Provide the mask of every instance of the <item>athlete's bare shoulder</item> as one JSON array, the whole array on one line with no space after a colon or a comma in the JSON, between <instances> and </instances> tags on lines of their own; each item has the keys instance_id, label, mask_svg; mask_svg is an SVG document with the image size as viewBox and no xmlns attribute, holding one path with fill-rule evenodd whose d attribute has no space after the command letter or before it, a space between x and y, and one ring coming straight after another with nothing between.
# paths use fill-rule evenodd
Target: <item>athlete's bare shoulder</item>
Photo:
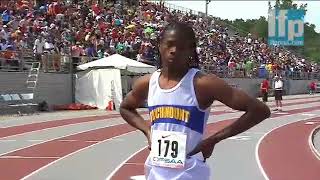
<instances>
[{"instance_id":1,"label":"athlete's bare shoulder","mask_svg":"<svg viewBox=\"0 0 320 180\"><path fill-rule=\"evenodd\" d=\"M194 85L195 83L195 89L198 101L200 106L205 108L210 106L214 100L217 100L221 102L234 109L241 110L245 110L249 103L250 104L260 105L258 101L254 98L251 97L243 91L235 88L232 88L227 82L213 74L208 74L201 72L199 72L196 77L195 80Z\"/></svg>"},{"instance_id":2,"label":"athlete's bare shoulder","mask_svg":"<svg viewBox=\"0 0 320 180\"><path fill-rule=\"evenodd\" d=\"M132 93L136 95L137 94L143 94L148 92L149 86L149 82L152 74L148 74L143 76L142 76L137 79L134 83L132 87Z\"/></svg>"},{"instance_id":3,"label":"athlete's bare shoulder","mask_svg":"<svg viewBox=\"0 0 320 180\"><path fill-rule=\"evenodd\" d=\"M197 98L200 108L204 109L210 106L216 98L215 95L214 91L218 91L226 85L222 79L213 74L208 74L201 71L197 73L194 80L195 90Z\"/></svg>"},{"instance_id":4,"label":"athlete's bare shoulder","mask_svg":"<svg viewBox=\"0 0 320 180\"><path fill-rule=\"evenodd\" d=\"M151 74L147 74L149 75L145 75L137 79L134 83L132 87L132 90L128 93L124 99L121 104L121 107L132 108L137 108L141 106L145 101L147 99L149 87L149 83L151 76Z\"/></svg>"}]
</instances>

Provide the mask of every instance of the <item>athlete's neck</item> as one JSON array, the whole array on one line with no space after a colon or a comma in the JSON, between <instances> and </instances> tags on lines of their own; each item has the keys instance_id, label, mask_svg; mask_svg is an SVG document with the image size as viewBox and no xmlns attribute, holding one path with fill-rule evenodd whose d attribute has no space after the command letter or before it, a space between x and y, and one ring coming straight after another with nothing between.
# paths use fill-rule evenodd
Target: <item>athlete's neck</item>
<instances>
[{"instance_id":1,"label":"athlete's neck","mask_svg":"<svg viewBox=\"0 0 320 180\"><path fill-rule=\"evenodd\" d=\"M170 80L171 79L173 80L182 79L185 74L187 73L189 69L185 68L185 69L176 70L178 69L176 68L163 67L161 70L161 72L162 76Z\"/></svg>"}]
</instances>

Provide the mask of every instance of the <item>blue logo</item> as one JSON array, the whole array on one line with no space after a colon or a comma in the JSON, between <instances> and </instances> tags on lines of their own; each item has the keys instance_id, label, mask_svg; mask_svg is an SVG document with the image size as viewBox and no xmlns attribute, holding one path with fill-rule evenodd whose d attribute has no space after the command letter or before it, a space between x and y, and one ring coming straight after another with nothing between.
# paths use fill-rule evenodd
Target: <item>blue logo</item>
<instances>
[{"instance_id":1,"label":"blue logo","mask_svg":"<svg viewBox=\"0 0 320 180\"><path fill-rule=\"evenodd\" d=\"M268 21L268 44L271 45L295 46L303 46L304 44L304 13L306 13L302 10L290 9L286 10L282 9L271 9L273 10L269 10Z\"/></svg>"}]
</instances>

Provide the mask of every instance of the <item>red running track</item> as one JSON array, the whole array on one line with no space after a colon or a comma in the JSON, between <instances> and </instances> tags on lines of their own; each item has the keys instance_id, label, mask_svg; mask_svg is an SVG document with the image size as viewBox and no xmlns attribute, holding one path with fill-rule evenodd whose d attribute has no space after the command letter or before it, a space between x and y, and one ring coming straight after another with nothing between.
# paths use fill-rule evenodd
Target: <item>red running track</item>
<instances>
[{"instance_id":1,"label":"red running track","mask_svg":"<svg viewBox=\"0 0 320 180\"><path fill-rule=\"evenodd\" d=\"M139 152L131 158L118 170L115 173L111 178L113 180L119 180L130 179L131 176L142 175L144 174L144 163L147 158L149 154L149 149L145 149ZM232 123L235 120L226 120L215 123L212 123L207 125L205 136L207 136L216 132Z\"/></svg>"},{"instance_id":2,"label":"red running track","mask_svg":"<svg viewBox=\"0 0 320 180\"><path fill-rule=\"evenodd\" d=\"M56 120L44 122L35 123L23 125L4 128L0 128L0 138L31 132L45 129L63 126L74 124L83 123L87 122L103 120L120 117L120 115L118 114L112 114L108 115L100 116L88 117L74 118L70 119ZM299 102L284 103L283 106L297 105L302 104L309 103L318 102L318 100L313 100L315 101ZM211 114L216 115L218 115L228 113L234 113L231 111L215 111ZM147 114L147 112L143 111L145 112L140 112L140 114ZM276 106L274 105L273 105L269 107L271 108ZM217 105L220 106L225 106L223 105ZM296 99L291 99L294 100Z\"/></svg>"},{"instance_id":3,"label":"red running track","mask_svg":"<svg viewBox=\"0 0 320 180\"><path fill-rule=\"evenodd\" d=\"M34 171L60 158L78 150L82 149L95 144L104 140L126 133L136 130L126 124L118 125L99 129L77 134L54 140L43 143L19 150L9 153L0 156L0 160L1 178L4 179L16 180L20 179ZM76 141L63 141L65 140L78 140ZM14 157L17 156L21 156L25 158Z\"/></svg>"},{"instance_id":4,"label":"red running track","mask_svg":"<svg viewBox=\"0 0 320 180\"><path fill-rule=\"evenodd\" d=\"M131 176L139 175L140 174L144 174L144 163L148 155L149 151L148 149L144 149L138 153L126 162L125 162L123 166L118 169L112 177L112 180L117 180L130 179ZM207 127L208 132L206 132L206 135L211 134L217 131L226 126L235 120L236 119L231 119L233 120L228 120L222 121L215 123L208 124ZM287 111L287 112L291 114L296 114L304 112L313 111L310 109L316 110L320 109L318 108L320 107L311 107L313 108L309 109L310 108ZM283 116L285 116L281 114L272 114L271 117L272 118Z\"/></svg>"},{"instance_id":5,"label":"red running track","mask_svg":"<svg viewBox=\"0 0 320 180\"><path fill-rule=\"evenodd\" d=\"M95 144L97 143L135 130L127 124L121 124L115 126L103 128L77 134L54 140L39 144L19 150L9 153L0 156L0 161L1 177L4 179L8 179L13 180L22 178L26 176L36 170L71 153ZM316 107L306 108L302 109L287 111L289 113L294 114L303 112L307 112L319 109L320 105ZM283 114L275 114L271 117L286 116ZM62 141L64 140L78 140L76 141ZM237 118L228 120L229 121L235 120ZM125 174L133 174L127 172ZM214 126L210 124L209 127Z\"/></svg>"},{"instance_id":6,"label":"red running track","mask_svg":"<svg viewBox=\"0 0 320 180\"><path fill-rule=\"evenodd\" d=\"M63 126L88 122L94 121L107 120L105 119L117 118L121 117L120 114L109 114L111 115L98 116L90 117L86 117L67 119L59 120L55 120L44 122L35 123L17 126L10 127L4 128L0 128L1 129L0 134L0 138L16 135L45 129ZM212 115L219 115L229 113L235 113L232 111L217 111L209 113ZM144 115L149 114L146 112L141 112L140 114Z\"/></svg>"},{"instance_id":7,"label":"red running track","mask_svg":"<svg viewBox=\"0 0 320 180\"><path fill-rule=\"evenodd\" d=\"M313 129L320 124L320 118L314 118L308 120L296 122L283 126L272 131L263 138L259 147L258 152L261 164L265 172L269 179L274 180L320 180L320 161L315 155L312 151L309 144L309 137L311 134ZM306 125L305 123L310 121L316 123Z\"/></svg>"}]
</instances>

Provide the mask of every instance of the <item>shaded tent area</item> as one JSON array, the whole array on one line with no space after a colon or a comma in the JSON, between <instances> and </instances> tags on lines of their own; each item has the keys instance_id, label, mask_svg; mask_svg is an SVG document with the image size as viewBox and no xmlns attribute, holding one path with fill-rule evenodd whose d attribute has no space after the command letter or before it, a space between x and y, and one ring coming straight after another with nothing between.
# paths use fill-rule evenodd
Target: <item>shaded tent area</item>
<instances>
[{"instance_id":1,"label":"shaded tent area","mask_svg":"<svg viewBox=\"0 0 320 180\"><path fill-rule=\"evenodd\" d=\"M76 76L75 95L76 103L87 105L101 109L118 110L123 98L131 89L133 82L140 76L154 72L156 69L156 67L139 62L125 57L118 54L115 54L101 59L77 66L78 71Z\"/></svg>"}]
</instances>

